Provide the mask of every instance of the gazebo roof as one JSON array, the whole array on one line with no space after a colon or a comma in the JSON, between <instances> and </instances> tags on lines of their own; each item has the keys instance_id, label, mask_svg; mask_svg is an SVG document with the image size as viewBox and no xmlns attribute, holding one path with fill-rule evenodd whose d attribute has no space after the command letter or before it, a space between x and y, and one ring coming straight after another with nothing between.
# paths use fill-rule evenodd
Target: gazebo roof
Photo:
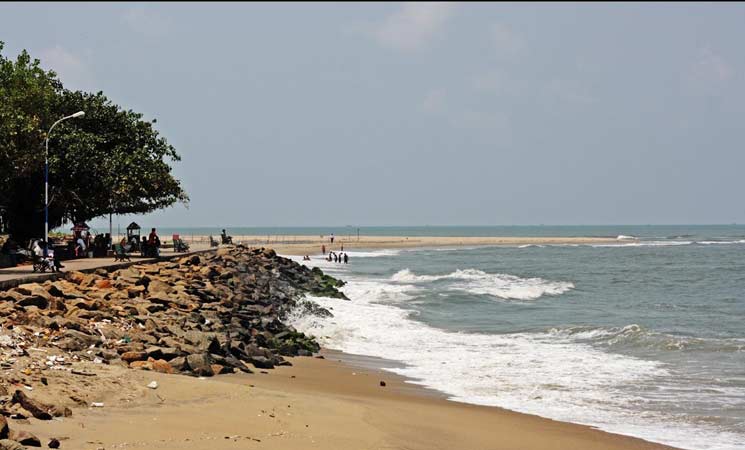
<instances>
[{"instance_id":1,"label":"gazebo roof","mask_svg":"<svg viewBox=\"0 0 745 450\"><path fill-rule=\"evenodd\" d=\"M131 222L127 227L127 230L131 230L135 229L138 230L142 228L135 222Z\"/></svg>"}]
</instances>

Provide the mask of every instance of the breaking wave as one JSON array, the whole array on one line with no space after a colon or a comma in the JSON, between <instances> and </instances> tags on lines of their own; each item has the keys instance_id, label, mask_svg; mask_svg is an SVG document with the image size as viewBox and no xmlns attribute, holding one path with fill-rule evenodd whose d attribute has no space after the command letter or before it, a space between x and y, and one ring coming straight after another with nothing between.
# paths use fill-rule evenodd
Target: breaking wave
<instances>
[{"instance_id":1,"label":"breaking wave","mask_svg":"<svg viewBox=\"0 0 745 450\"><path fill-rule=\"evenodd\" d=\"M492 274L476 269L457 270L449 274L443 275L417 275L409 269L403 269L394 274L390 280L399 283L421 283L445 280L450 282L449 289L466 291L477 295L488 295L504 299L523 300L534 300L546 295L560 295L574 288L574 284L570 282L545 280L541 278L523 278L513 275L497 273Z\"/></svg>"}]
</instances>

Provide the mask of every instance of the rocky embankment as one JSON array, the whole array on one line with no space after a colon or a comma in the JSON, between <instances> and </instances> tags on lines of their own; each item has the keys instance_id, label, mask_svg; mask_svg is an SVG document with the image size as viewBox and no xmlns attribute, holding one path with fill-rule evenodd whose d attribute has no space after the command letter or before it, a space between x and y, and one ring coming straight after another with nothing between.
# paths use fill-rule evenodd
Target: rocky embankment
<instances>
[{"instance_id":1,"label":"rocky embankment","mask_svg":"<svg viewBox=\"0 0 745 450\"><path fill-rule=\"evenodd\" d=\"M101 269L89 274L70 272L61 280L25 284L0 293L0 413L0 450L17 445L5 438L28 445L40 445L37 441L8 429L6 418L24 420L33 417L42 421L72 413L66 405L101 406L90 398L97 376L103 383L106 378L95 369L116 365L136 369L201 376L266 369L290 363L283 356L309 356L320 349L316 341L285 324L284 319L291 310L302 308L313 314L330 314L302 298L307 294L346 299L337 289L343 282L276 255L274 251L239 246L219 249L214 253L184 257L177 260L135 265L111 272ZM35 388L47 393L48 404L33 398ZM78 390L75 384L86 385Z\"/></svg>"}]
</instances>

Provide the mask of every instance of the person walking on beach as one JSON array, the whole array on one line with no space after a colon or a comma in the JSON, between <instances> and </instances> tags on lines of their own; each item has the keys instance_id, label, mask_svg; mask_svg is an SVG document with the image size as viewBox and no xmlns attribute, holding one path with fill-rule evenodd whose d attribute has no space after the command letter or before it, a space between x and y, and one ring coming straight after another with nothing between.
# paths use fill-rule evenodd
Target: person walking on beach
<instances>
[{"instance_id":1,"label":"person walking on beach","mask_svg":"<svg viewBox=\"0 0 745 450\"><path fill-rule=\"evenodd\" d=\"M340 249L343 253L344 250L343 243L341 243L341 248Z\"/></svg>"},{"instance_id":2,"label":"person walking on beach","mask_svg":"<svg viewBox=\"0 0 745 450\"><path fill-rule=\"evenodd\" d=\"M325 255L326 253L326 251L325 244L322 244L322 254Z\"/></svg>"},{"instance_id":3,"label":"person walking on beach","mask_svg":"<svg viewBox=\"0 0 745 450\"><path fill-rule=\"evenodd\" d=\"M344 264L348 264L348 254L346 253L344 253Z\"/></svg>"},{"instance_id":4,"label":"person walking on beach","mask_svg":"<svg viewBox=\"0 0 745 450\"><path fill-rule=\"evenodd\" d=\"M334 235L335 234L331 233L330 237L330 241L333 245L334 239Z\"/></svg>"}]
</instances>

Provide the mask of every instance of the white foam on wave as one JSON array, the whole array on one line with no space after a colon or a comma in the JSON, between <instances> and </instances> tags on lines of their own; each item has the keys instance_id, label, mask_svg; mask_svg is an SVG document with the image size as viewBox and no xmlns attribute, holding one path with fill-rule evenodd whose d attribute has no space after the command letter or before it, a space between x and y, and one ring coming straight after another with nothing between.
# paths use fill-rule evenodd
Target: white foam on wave
<instances>
[{"instance_id":1,"label":"white foam on wave","mask_svg":"<svg viewBox=\"0 0 745 450\"><path fill-rule=\"evenodd\" d=\"M745 243L745 240L737 240L735 241L699 241L695 242L698 244L705 245L724 245L741 244Z\"/></svg>"},{"instance_id":2,"label":"white foam on wave","mask_svg":"<svg viewBox=\"0 0 745 450\"><path fill-rule=\"evenodd\" d=\"M501 407L555 419L597 426L607 431L632 435L689 449L734 450L738 444L738 436L731 436L676 420L672 415L630 409L632 405L643 405L645 400L628 393L628 385L656 387L660 378L670 376L665 367L658 362L605 352L556 333L520 333L503 335L477 334L444 331L413 320L409 312L394 305L408 300L417 286L378 281L351 279L343 290L352 301L322 298L313 299L333 312L333 318L296 317L292 324L301 331L314 335L327 348L403 362L407 366L385 369L413 379L415 383L445 392L452 400Z\"/></svg>"},{"instance_id":3,"label":"white foam on wave","mask_svg":"<svg viewBox=\"0 0 745 450\"><path fill-rule=\"evenodd\" d=\"M402 250L392 249L381 249L383 250L365 251L356 251L354 250L350 251L346 251L342 252L348 254L350 258L362 258L373 257L394 256L399 254Z\"/></svg>"},{"instance_id":4,"label":"white foam on wave","mask_svg":"<svg viewBox=\"0 0 745 450\"><path fill-rule=\"evenodd\" d=\"M391 281L400 282L419 282L436 281L448 276L428 275L417 275L410 270L411 269L406 268L397 272L391 277Z\"/></svg>"},{"instance_id":5,"label":"white foam on wave","mask_svg":"<svg viewBox=\"0 0 745 450\"><path fill-rule=\"evenodd\" d=\"M591 244L591 247L598 248L612 248L635 247L653 247L676 246L690 245L694 243L693 241L641 241L639 242L628 243L608 244Z\"/></svg>"},{"instance_id":6,"label":"white foam on wave","mask_svg":"<svg viewBox=\"0 0 745 450\"><path fill-rule=\"evenodd\" d=\"M461 290L480 295L489 295L503 299L524 300L534 300L546 295L559 295L574 288L574 284L570 282L545 280L541 278L523 278L513 275L497 273L492 274L476 269L457 270L449 274L443 275L417 275L407 268L399 271L391 277L391 281L402 283L418 283L445 280L453 281L448 288L456 290Z\"/></svg>"},{"instance_id":7,"label":"white foam on wave","mask_svg":"<svg viewBox=\"0 0 745 450\"><path fill-rule=\"evenodd\" d=\"M618 235L616 239L619 240L636 240L637 238L637 237L629 235Z\"/></svg>"}]
</instances>

